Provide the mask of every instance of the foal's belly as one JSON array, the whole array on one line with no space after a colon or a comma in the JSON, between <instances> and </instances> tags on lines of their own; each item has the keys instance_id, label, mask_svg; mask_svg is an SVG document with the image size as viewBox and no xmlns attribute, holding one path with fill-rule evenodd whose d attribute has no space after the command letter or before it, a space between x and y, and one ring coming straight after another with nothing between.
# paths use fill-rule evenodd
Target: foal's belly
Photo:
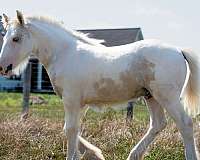
<instances>
[{"instance_id":1,"label":"foal's belly","mask_svg":"<svg viewBox=\"0 0 200 160\"><path fill-rule=\"evenodd\" d=\"M145 92L143 88L137 84L134 79L130 77L128 79L124 74L124 78L123 75L120 79L120 81L116 81L111 78L103 78L93 84L92 94L86 97L85 98L85 104L96 104L94 105L103 104L112 104L124 102L129 100L143 96L144 96Z\"/></svg>"}]
</instances>

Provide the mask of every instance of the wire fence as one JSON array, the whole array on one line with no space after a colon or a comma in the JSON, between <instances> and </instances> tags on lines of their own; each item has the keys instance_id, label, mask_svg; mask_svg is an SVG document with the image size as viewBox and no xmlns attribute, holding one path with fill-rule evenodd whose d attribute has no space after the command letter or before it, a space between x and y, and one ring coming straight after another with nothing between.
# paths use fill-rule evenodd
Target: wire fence
<instances>
[{"instance_id":1,"label":"wire fence","mask_svg":"<svg viewBox=\"0 0 200 160\"><path fill-rule=\"evenodd\" d=\"M49 77L45 69L39 62L37 59L33 59L28 62L31 64L31 92L36 92L41 93L39 92L46 93L54 93L53 88L50 81ZM0 77L0 91L5 91L22 92L23 90L23 81L24 73L23 73L19 75L3 76Z\"/></svg>"}]
</instances>

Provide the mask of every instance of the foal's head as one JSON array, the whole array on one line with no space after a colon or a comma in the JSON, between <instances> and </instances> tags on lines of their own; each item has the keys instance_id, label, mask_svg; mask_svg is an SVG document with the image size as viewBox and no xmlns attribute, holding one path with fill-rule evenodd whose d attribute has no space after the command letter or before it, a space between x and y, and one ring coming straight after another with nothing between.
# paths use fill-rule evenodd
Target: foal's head
<instances>
[{"instance_id":1,"label":"foal's head","mask_svg":"<svg viewBox=\"0 0 200 160\"><path fill-rule=\"evenodd\" d=\"M8 19L4 14L5 22L4 26L6 26L6 30L7 30L6 34L4 37L3 43L0 55L0 62L1 70L4 69L5 71L9 71L13 66L14 68L18 65L32 53L33 47L33 40L31 32L29 31L29 27L26 23L23 16L21 12L17 11L17 17L15 20L11 21L8 20Z\"/></svg>"}]
</instances>

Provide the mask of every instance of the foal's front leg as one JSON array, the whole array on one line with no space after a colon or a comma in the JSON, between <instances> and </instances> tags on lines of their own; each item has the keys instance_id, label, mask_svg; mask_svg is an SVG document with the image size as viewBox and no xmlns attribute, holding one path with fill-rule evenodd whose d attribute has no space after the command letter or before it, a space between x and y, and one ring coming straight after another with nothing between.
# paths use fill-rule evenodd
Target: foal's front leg
<instances>
[{"instance_id":1,"label":"foal's front leg","mask_svg":"<svg viewBox=\"0 0 200 160\"><path fill-rule=\"evenodd\" d=\"M64 128L67 138L67 160L79 160L78 143L78 135L79 129L80 111L80 101L70 101L72 100L67 98L69 97L63 97L64 102L65 116L65 124Z\"/></svg>"}]
</instances>

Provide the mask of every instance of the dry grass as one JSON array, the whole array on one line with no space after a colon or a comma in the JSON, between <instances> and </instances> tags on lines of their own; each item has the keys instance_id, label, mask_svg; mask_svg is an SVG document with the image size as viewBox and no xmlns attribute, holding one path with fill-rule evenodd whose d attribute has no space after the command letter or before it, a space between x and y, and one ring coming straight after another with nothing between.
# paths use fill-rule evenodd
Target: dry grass
<instances>
[{"instance_id":1,"label":"dry grass","mask_svg":"<svg viewBox=\"0 0 200 160\"><path fill-rule=\"evenodd\" d=\"M19 122L16 118L14 119L8 119L0 123L0 159L10 160L14 160L18 159L23 160L36 160L59 159L63 159L65 151L63 151L63 147L64 137L62 130L62 124L60 123L51 123L50 121L46 120L39 120L35 118L30 118L28 121L24 122Z\"/></svg>"},{"instance_id":2,"label":"dry grass","mask_svg":"<svg viewBox=\"0 0 200 160\"><path fill-rule=\"evenodd\" d=\"M61 107L62 103L54 96L41 95L48 101L49 109L46 105L32 106L31 115L26 122L20 122L18 116L20 108L16 109L20 106L15 106L16 102L13 102L13 112L11 112L11 108L8 108L9 112L5 113L6 109L4 105L8 103L0 103L0 160L63 160L66 152L66 140L62 130L63 126L63 116ZM82 136L97 146L102 150L106 160L122 160L126 159L131 149L139 140L147 130L148 126L148 114L144 107L138 106L135 111L135 119L130 123L126 123L125 118L125 112L109 110L104 113L96 113L90 110L88 112L82 123L81 130ZM169 119L167 128L159 135L149 149L145 157L145 160L184 160L184 150L180 135L173 122ZM200 131L198 123L196 121L195 130L196 130L195 135L197 139L198 146L200 147ZM56 110L54 106L60 106ZM15 99L18 96L14 95ZM12 98L12 95L8 96Z\"/></svg>"}]
</instances>

